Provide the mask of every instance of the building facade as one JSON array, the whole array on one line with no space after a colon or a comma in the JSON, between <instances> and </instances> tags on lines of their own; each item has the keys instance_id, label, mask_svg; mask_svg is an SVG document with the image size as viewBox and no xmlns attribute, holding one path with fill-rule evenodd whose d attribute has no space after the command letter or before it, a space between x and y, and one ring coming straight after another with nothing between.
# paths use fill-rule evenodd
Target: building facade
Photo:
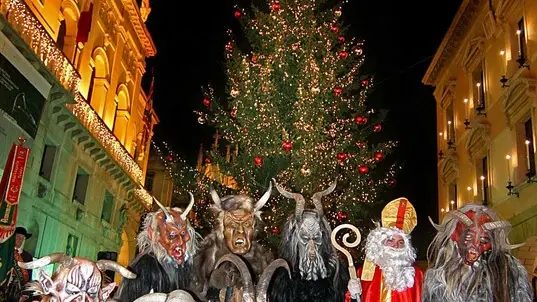
<instances>
[{"instance_id":1,"label":"building facade","mask_svg":"<svg viewBox=\"0 0 537 302\"><path fill-rule=\"evenodd\" d=\"M512 225L511 242L528 242L516 252L529 271L534 270L537 253L537 184L535 155L537 90L537 2L529 0L463 0L455 17L423 79L423 84L433 86L437 107L438 150L438 205L440 218L448 211L470 203L481 203L493 208L501 217L510 221Z\"/></svg>"},{"instance_id":2,"label":"building facade","mask_svg":"<svg viewBox=\"0 0 537 302\"><path fill-rule=\"evenodd\" d=\"M56 251L92 259L112 257L125 266L136 254L136 235L141 214L151 208L152 197L143 187L148 163L150 142L154 126L158 120L152 108L152 98L141 89L142 76L145 72L145 59L155 55L156 49L144 23L150 11L149 0L0 0L0 64L2 79L0 88L13 94L9 100L2 93L0 104L0 170L2 173L10 147L21 135L27 139L26 145L30 150L19 206L17 225L25 226L33 235L24 245L36 258Z\"/></svg>"}]
</instances>

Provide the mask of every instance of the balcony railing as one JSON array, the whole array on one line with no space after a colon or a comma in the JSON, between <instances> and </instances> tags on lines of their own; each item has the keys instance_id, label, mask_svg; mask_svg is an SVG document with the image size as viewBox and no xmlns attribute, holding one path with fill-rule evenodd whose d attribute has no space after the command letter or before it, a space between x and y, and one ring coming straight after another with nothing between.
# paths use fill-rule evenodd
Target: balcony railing
<instances>
[{"instance_id":1,"label":"balcony railing","mask_svg":"<svg viewBox=\"0 0 537 302\"><path fill-rule=\"evenodd\" d=\"M67 90L74 95L75 104L67 106L80 121L105 149L108 153L121 167L129 176L140 184L143 182L143 173L141 168L93 109L86 101L79 91L79 85L81 78L78 72L63 53L57 46L54 40L48 33L26 4L21 0L0 0L0 11L6 18L11 25L31 48L49 70L58 80L63 86Z\"/></svg>"}]
</instances>

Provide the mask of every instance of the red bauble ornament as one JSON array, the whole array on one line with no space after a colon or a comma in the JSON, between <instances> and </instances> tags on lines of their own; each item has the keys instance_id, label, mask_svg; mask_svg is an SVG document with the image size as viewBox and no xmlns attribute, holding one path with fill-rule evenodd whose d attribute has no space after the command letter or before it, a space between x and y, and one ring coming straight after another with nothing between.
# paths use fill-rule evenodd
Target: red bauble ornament
<instances>
[{"instance_id":1,"label":"red bauble ornament","mask_svg":"<svg viewBox=\"0 0 537 302\"><path fill-rule=\"evenodd\" d=\"M359 125L365 125L368 121L367 117L361 116L356 116L354 119L355 123Z\"/></svg>"},{"instance_id":2,"label":"red bauble ornament","mask_svg":"<svg viewBox=\"0 0 537 302\"><path fill-rule=\"evenodd\" d=\"M232 43L230 42L228 42L225 46L226 51L232 51L233 47Z\"/></svg>"},{"instance_id":3,"label":"red bauble ornament","mask_svg":"<svg viewBox=\"0 0 537 302\"><path fill-rule=\"evenodd\" d=\"M209 107L211 103L210 99L206 98L203 99L203 104L207 107Z\"/></svg>"},{"instance_id":4,"label":"red bauble ornament","mask_svg":"<svg viewBox=\"0 0 537 302\"><path fill-rule=\"evenodd\" d=\"M365 79L367 80L362 80L361 83L363 86L367 86L369 84L369 80Z\"/></svg>"},{"instance_id":5,"label":"red bauble ornament","mask_svg":"<svg viewBox=\"0 0 537 302\"><path fill-rule=\"evenodd\" d=\"M345 42L345 37L343 35L339 35L341 36L338 36L338 41L341 43Z\"/></svg>"},{"instance_id":6,"label":"red bauble ornament","mask_svg":"<svg viewBox=\"0 0 537 302\"><path fill-rule=\"evenodd\" d=\"M330 28L331 31L333 32L337 32L339 31L339 27L336 25L332 25Z\"/></svg>"},{"instance_id":7,"label":"red bauble ornament","mask_svg":"<svg viewBox=\"0 0 537 302\"><path fill-rule=\"evenodd\" d=\"M348 218L348 214L347 213L343 211L339 211L337 214L337 218L340 222Z\"/></svg>"},{"instance_id":8,"label":"red bauble ornament","mask_svg":"<svg viewBox=\"0 0 537 302\"><path fill-rule=\"evenodd\" d=\"M375 152L374 157L376 161L381 161L384 157L384 153L382 152Z\"/></svg>"},{"instance_id":9,"label":"red bauble ornament","mask_svg":"<svg viewBox=\"0 0 537 302\"><path fill-rule=\"evenodd\" d=\"M237 9L234 13L235 18L240 18L242 16L242 12L238 10Z\"/></svg>"},{"instance_id":10,"label":"red bauble ornament","mask_svg":"<svg viewBox=\"0 0 537 302\"><path fill-rule=\"evenodd\" d=\"M254 164L258 166L261 166L263 164L263 160L262 157L258 156L257 155L254 159Z\"/></svg>"},{"instance_id":11,"label":"red bauble ornament","mask_svg":"<svg viewBox=\"0 0 537 302\"><path fill-rule=\"evenodd\" d=\"M369 171L369 167L365 165L359 165L358 168L359 173L363 175L368 173Z\"/></svg>"},{"instance_id":12,"label":"red bauble ornament","mask_svg":"<svg viewBox=\"0 0 537 302\"><path fill-rule=\"evenodd\" d=\"M343 89L341 87L337 87L332 91L334 91L334 95L337 96L341 95Z\"/></svg>"},{"instance_id":13,"label":"red bauble ornament","mask_svg":"<svg viewBox=\"0 0 537 302\"><path fill-rule=\"evenodd\" d=\"M366 147L367 143L362 141L358 141L360 142L356 142L355 145L359 148L361 149Z\"/></svg>"},{"instance_id":14,"label":"red bauble ornament","mask_svg":"<svg viewBox=\"0 0 537 302\"><path fill-rule=\"evenodd\" d=\"M396 183L396 179L392 178L391 177L388 181L388 183L390 186L394 186Z\"/></svg>"},{"instance_id":15,"label":"red bauble ornament","mask_svg":"<svg viewBox=\"0 0 537 302\"><path fill-rule=\"evenodd\" d=\"M287 152L291 150L293 146L293 142L289 141L284 141L286 142L283 142L282 147L286 152L287 150Z\"/></svg>"},{"instance_id":16,"label":"red bauble ornament","mask_svg":"<svg viewBox=\"0 0 537 302\"><path fill-rule=\"evenodd\" d=\"M348 154L344 152L341 152L337 154L337 160L340 162L342 162L348 158Z\"/></svg>"},{"instance_id":17,"label":"red bauble ornament","mask_svg":"<svg viewBox=\"0 0 537 302\"><path fill-rule=\"evenodd\" d=\"M257 63L257 56L253 55L255 56L252 56L251 60L253 63Z\"/></svg>"},{"instance_id":18,"label":"red bauble ornament","mask_svg":"<svg viewBox=\"0 0 537 302\"><path fill-rule=\"evenodd\" d=\"M233 118L235 118L237 111L237 109L235 108L233 108L230 113L230 116Z\"/></svg>"},{"instance_id":19,"label":"red bauble ornament","mask_svg":"<svg viewBox=\"0 0 537 302\"><path fill-rule=\"evenodd\" d=\"M371 186L374 185L374 179L370 178L372 179L369 179L368 184L369 185Z\"/></svg>"},{"instance_id":20,"label":"red bauble ornament","mask_svg":"<svg viewBox=\"0 0 537 302\"><path fill-rule=\"evenodd\" d=\"M202 199L200 200L198 200L198 204L202 205L206 202Z\"/></svg>"},{"instance_id":21,"label":"red bauble ornament","mask_svg":"<svg viewBox=\"0 0 537 302\"><path fill-rule=\"evenodd\" d=\"M348 53L345 51L343 51L339 53L339 58L342 59L346 59L348 57Z\"/></svg>"},{"instance_id":22,"label":"red bauble ornament","mask_svg":"<svg viewBox=\"0 0 537 302\"><path fill-rule=\"evenodd\" d=\"M173 161L173 156L172 155L168 155L167 160L169 162Z\"/></svg>"},{"instance_id":23,"label":"red bauble ornament","mask_svg":"<svg viewBox=\"0 0 537 302\"><path fill-rule=\"evenodd\" d=\"M278 226L274 226L271 231L272 231L272 235L278 235L280 232L280 230Z\"/></svg>"},{"instance_id":24,"label":"red bauble ornament","mask_svg":"<svg viewBox=\"0 0 537 302\"><path fill-rule=\"evenodd\" d=\"M279 2L274 2L272 5L272 10L275 11L279 11L281 7L280 6Z\"/></svg>"},{"instance_id":25,"label":"red bauble ornament","mask_svg":"<svg viewBox=\"0 0 537 302\"><path fill-rule=\"evenodd\" d=\"M205 157L205 163L207 163L208 164L212 162L212 160L211 159L207 157L206 159Z\"/></svg>"},{"instance_id":26,"label":"red bauble ornament","mask_svg":"<svg viewBox=\"0 0 537 302\"><path fill-rule=\"evenodd\" d=\"M379 124L375 124L373 127L373 131L376 132L380 132L382 130L382 126Z\"/></svg>"},{"instance_id":27,"label":"red bauble ornament","mask_svg":"<svg viewBox=\"0 0 537 302\"><path fill-rule=\"evenodd\" d=\"M248 132L248 128L246 127L245 126L242 130L244 134L247 134Z\"/></svg>"}]
</instances>

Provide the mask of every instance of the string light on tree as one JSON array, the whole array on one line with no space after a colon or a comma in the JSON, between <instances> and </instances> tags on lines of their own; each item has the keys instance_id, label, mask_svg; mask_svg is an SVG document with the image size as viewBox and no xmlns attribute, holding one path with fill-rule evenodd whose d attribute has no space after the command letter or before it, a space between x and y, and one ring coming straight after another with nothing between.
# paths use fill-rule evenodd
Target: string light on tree
<instances>
[{"instance_id":1,"label":"string light on tree","mask_svg":"<svg viewBox=\"0 0 537 302\"><path fill-rule=\"evenodd\" d=\"M373 78L363 74L360 68L365 59L363 42L356 38L345 35L341 6L318 7L316 0L272 0L262 9L238 9L241 13L240 22L251 51L231 47L235 42L231 35L226 56L227 89L219 93L220 97L210 96L210 107L199 105L207 116L207 124L217 129L222 136L221 145L231 144L238 151L231 156L217 152L211 152L212 166L218 166L221 174L232 176L237 182L237 188L231 191L259 198L265 191L271 178L293 191L310 198L313 193L323 190L337 177L338 187L335 193L326 197L327 214L332 224L339 223L337 212L346 213L349 220L366 225L371 223L364 204L377 202L380 191L393 187L399 166L388 164L387 157L398 143L394 142L369 143L369 138L380 129L385 115L366 99L373 84ZM283 197L277 194L271 197L271 209L265 212L264 219L267 223L266 233L270 235L275 227L281 228L293 204Z\"/></svg>"}]
</instances>

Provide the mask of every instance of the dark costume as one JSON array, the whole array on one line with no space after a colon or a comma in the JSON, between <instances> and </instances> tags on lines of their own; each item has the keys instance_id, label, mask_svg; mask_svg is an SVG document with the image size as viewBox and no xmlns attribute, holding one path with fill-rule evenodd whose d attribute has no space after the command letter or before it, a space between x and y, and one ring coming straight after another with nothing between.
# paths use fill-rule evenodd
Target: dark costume
<instances>
[{"instance_id":1,"label":"dark costume","mask_svg":"<svg viewBox=\"0 0 537 302\"><path fill-rule=\"evenodd\" d=\"M522 245L511 245L508 241L508 233L511 226L507 221L501 221L491 209L481 205L467 205L459 209L449 211L445 216L440 226L433 223L438 232L428 248L429 269L425 272L423 291L423 302L443 301L452 302L484 302L493 301L530 302L534 298L526 270L515 257L509 251Z\"/></svg>"},{"instance_id":2,"label":"dark costume","mask_svg":"<svg viewBox=\"0 0 537 302\"><path fill-rule=\"evenodd\" d=\"M197 249L197 240L199 236L191 226L187 218L188 213L192 208L194 201L192 194L189 205L184 212L178 208L167 209L155 200L161 209L146 216L142 230L138 236L138 242L141 253L129 264L129 269L137 274L138 278L133 280L123 279L115 297L122 302L131 302L144 295L151 293L169 293L174 290L188 290L191 283L191 274L194 255Z\"/></svg>"},{"instance_id":3,"label":"dark costume","mask_svg":"<svg viewBox=\"0 0 537 302\"><path fill-rule=\"evenodd\" d=\"M296 212L288 220L285 225L280 252L280 256L288 261L291 271L291 278L281 269L277 271L269 288L269 301L274 302L310 301L325 302L339 302L344 301L345 294L349 277L346 267L341 264L336 251L331 244L331 229L323 212L321 197L330 194L335 188L335 181L329 189L314 194L312 198L316 210L304 210L305 202L303 195L287 192L276 183L277 190L284 196L296 199Z\"/></svg>"},{"instance_id":4,"label":"dark costume","mask_svg":"<svg viewBox=\"0 0 537 302\"><path fill-rule=\"evenodd\" d=\"M270 197L272 184L264 194L256 203L247 195L231 195L220 198L214 189L211 189L211 194L214 204L213 208L217 213L212 232L205 237L195 258L195 266L197 270L196 285L196 292L199 298L205 300L221 300L225 294L232 295L231 301L241 301L243 281L237 268L233 263L227 262L215 269L215 264L224 256L231 253L241 258L248 267L255 284L259 277L273 259L273 255L255 240L258 226L261 222L260 211Z\"/></svg>"}]
</instances>

